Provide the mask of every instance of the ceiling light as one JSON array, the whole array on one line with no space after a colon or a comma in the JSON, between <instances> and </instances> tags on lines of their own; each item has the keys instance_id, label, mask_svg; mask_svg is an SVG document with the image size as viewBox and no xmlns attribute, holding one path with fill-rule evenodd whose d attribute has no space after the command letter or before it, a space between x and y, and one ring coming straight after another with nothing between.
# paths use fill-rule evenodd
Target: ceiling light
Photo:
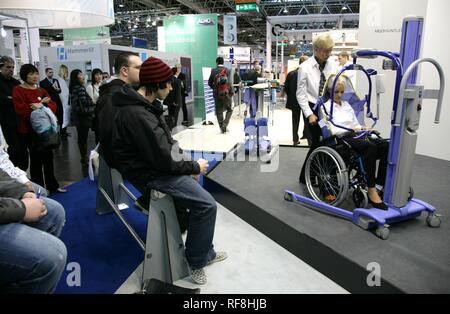
<instances>
[{"instance_id":1,"label":"ceiling light","mask_svg":"<svg viewBox=\"0 0 450 314\"><path fill-rule=\"evenodd\" d=\"M148 22L152 21L151 20L151 18L149 17L145 20Z\"/></svg>"},{"instance_id":2,"label":"ceiling light","mask_svg":"<svg viewBox=\"0 0 450 314\"><path fill-rule=\"evenodd\" d=\"M288 13L289 12L286 6L283 11L284 13Z\"/></svg>"},{"instance_id":3,"label":"ceiling light","mask_svg":"<svg viewBox=\"0 0 450 314\"><path fill-rule=\"evenodd\" d=\"M122 4L117 5L121 8L123 8L125 6Z\"/></svg>"},{"instance_id":4,"label":"ceiling light","mask_svg":"<svg viewBox=\"0 0 450 314\"><path fill-rule=\"evenodd\" d=\"M154 20L152 23L152 26L156 26L157 24L156 20L155 22Z\"/></svg>"},{"instance_id":5,"label":"ceiling light","mask_svg":"<svg viewBox=\"0 0 450 314\"><path fill-rule=\"evenodd\" d=\"M135 24L133 27L135 29L139 28L137 27L139 26Z\"/></svg>"},{"instance_id":6,"label":"ceiling light","mask_svg":"<svg viewBox=\"0 0 450 314\"><path fill-rule=\"evenodd\" d=\"M292 39L290 42L290 45L293 45L294 43L294 41Z\"/></svg>"}]
</instances>

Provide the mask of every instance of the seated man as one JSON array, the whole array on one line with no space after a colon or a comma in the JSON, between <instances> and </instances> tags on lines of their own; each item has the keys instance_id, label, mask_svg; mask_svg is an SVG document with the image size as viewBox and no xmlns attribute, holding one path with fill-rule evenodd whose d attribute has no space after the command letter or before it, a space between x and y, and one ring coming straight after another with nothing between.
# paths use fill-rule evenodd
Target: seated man
<instances>
[{"instance_id":1,"label":"seated man","mask_svg":"<svg viewBox=\"0 0 450 314\"><path fill-rule=\"evenodd\" d=\"M150 57L141 65L139 77L140 85L137 92L132 89L124 87L112 97L113 103L118 109L112 133L112 146L117 162L117 167L121 174L142 192L146 193L149 188L157 190L170 195L181 205L189 209L189 219L188 232L186 240L186 257L191 270L191 278L198 284L206 284L206 277L203 267L226 258L226 254L222 252L215 252L212 244L214 232L217 206L215 200L207 191L202 188L194 177L206 173L208 166L208 161L201 159L194 161L182 159L177 142L173 138L163 116L163 101L171 90L172 71L167 65L157 58Z\"/></svg>"},{"instance_id":2,"label":"seated man","mask_svg":"<svg viewBox=\"0 0 450 314\"><path fill-rule=\"evenodd\" d=\"M38 199L36 194L31 191L26 185L18 183L0 169L0 293L52 293L56 286L65 267L67 253L65 245L57 238L60 234L65 221L65 215L63 207L55 201L47 198Z\"/></svg>"},{"instance_id":3,"label":"seated man","mask_svg":"<svg viewBox=\"0 0 450 314\"><path fill-rule=\"evenodd\" d=\"M387 165L387 160L389 145L385 140L370 137L364 138L355 138L356 134L350 134L342 138L363 158L368 188L368 195L370 204L376 208L384 210L388 209L387 205L383 202L376 188L376 184L384 186L386 177ZM339 125L357 132L361 131L365 129L358 121L353 109L348 102L341 100L345 90L345 82L340 78L336 84L334 93L333 114L333 120L334 126L330 121L328 124L333 135L341 134L349 131L334 125ZM329 115L331 106L331 99L324 105ZM376 172L376 160L380 160L377 176L375 178ZM331 86L328 91L331 93Z\"/></svg>"}]
</instances>

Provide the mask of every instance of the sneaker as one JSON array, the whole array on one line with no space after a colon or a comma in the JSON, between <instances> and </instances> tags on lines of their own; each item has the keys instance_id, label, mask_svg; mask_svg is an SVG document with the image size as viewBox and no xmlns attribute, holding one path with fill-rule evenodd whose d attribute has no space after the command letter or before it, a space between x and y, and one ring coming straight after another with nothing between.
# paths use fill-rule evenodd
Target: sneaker
<instances>
[{"instance_id":1,"label":"sneaker","mask_svg":"<svg viewBox=\"0 0 450 314\"><path fill-rule=\"evenodd\" d=\"M211 264L225 260L228 256L226 252L216 252L216 256L212 260L208 261L207 265L211 265Z\"/></svg>"},{"instance_id":2,"label":"sneaker","mask_svg":"<svg viewBox=\"0 0 450 314\"><path fill-rule=\"evenodd\" d=\"M207 280L205 272L203 268L199 268L201 269L190 269L190 274L191 278L196 284L203 285L207 283Z\"/></svg>"}]
</instances>

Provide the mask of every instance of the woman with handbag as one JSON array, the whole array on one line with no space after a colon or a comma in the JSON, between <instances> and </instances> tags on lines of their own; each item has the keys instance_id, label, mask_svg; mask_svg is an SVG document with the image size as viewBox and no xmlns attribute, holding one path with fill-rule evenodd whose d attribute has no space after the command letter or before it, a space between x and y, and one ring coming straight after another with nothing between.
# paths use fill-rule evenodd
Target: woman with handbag
<instances>
[{"instance_id":1,"label":"woman with handbag","mask_svg":"<svg viewBox=\"0 0 450 314\"><path fill-rule=\"evenodd\" d=\"M30 120L31 114L34 110L38 110L44 106L50 108L54 114L58 105L52 100L44 89L38 87L39 79L38 69L33 64L24 64L20 70L20 74L23 84L15 87L12 94L13 102L19 123L18 122L19 135L22 148L21 155L21 159L28 169L28 157L30 161L30 172L31 180L41 186L44 186L50 193L61 192L68 192L59 186L57 179L55 178L53 162L54 157L52 149L46 149L38 139L31 126Z\"/></svg>"},{"instance_id":2,"label":"woman with handbag","mask_svg":"<svg viewBox=\"0 0 450 314\"><path fill-rule=\"evenodd\" d=\"M69 90L70 94L69 97L72 113L72 120L77 129L78 141L78 145L80 153L80 161L83 166L88 166L87 147L87 142L89 131L89 129L93 129L93 123L95 111L95 106L91 98L88 94L84 85L85 78L83 72L78 69L71 71L70 77Z\"/></svg>"}]
</instances>

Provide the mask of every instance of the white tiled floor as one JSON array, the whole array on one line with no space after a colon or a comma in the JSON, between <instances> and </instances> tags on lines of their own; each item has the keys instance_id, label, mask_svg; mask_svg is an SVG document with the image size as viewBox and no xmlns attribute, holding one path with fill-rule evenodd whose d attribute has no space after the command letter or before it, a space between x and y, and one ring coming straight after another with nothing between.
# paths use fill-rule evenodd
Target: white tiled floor
<instances>
[{"instance_id":1,"label":"white tiled floor","mask_svg":"<svg viewBox=\"0 0 450 314\"><path fill-rule=\"evenodd\" d=\"M228 259L205 268L208 279L208 284L201 286L194 285L189 279L179 280L174 284L185 287L201 287L201 294L289 294L318 293L322 294L331 293L348 293L344 289L309 266L251 226L223 207L219 205L218 210L214 243L216 250L228 252ZM142 270L141 265L115 293L122 294L133 293L140 289L140 278Z\"/></svg>"}]
</instances>

